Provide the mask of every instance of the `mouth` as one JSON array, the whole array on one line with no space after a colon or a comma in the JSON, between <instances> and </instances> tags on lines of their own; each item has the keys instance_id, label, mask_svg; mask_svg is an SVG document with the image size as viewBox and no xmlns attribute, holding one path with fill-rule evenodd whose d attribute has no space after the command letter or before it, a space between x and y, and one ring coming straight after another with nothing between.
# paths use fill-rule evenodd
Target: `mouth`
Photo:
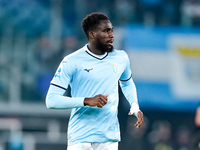
<instances>
[{"instance_id":1,"label":"mouth","mask_svg":"<svg viewBox=\"0 0 200 150\"><path fill-rule=\"evenodd\" d=\"M110 40L106 43L109 43L107 44L113 46L114 39L113 39L111 40Z\"/></svg>"}]
</instances>

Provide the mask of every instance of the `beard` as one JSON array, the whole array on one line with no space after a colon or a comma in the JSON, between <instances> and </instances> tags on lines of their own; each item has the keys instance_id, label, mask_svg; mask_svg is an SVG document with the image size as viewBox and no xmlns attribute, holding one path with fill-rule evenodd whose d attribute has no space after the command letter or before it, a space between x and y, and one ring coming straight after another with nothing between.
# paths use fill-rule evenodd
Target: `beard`
<instances>
[{"instance_id":1,"label":"beard","mask_svg":"<svg viewBox=\"0 0 200 150\"><path fill-rule=\"evenodd\" d=\"M102 52L104 54L106 52L112 52L113 50L113 46L111 45L104 44L98 40L96 46L96 48Z\"/></svg>"}]
</instances>

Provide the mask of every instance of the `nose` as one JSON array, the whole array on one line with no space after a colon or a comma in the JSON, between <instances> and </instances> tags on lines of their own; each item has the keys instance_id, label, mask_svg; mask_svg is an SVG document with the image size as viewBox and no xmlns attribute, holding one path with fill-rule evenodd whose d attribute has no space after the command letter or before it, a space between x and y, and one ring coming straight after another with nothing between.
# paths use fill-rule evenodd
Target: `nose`
<instances>
[{"instance_id":1,"label":"nose","mask_svg":"<svg viewBox=\"0 0 200 150\"><path fill-rule=\"evenodd\" d=\"M113 32L110 32L109 36L110 38L114 38L114 36Z\"/></svg>"}]
</instances>

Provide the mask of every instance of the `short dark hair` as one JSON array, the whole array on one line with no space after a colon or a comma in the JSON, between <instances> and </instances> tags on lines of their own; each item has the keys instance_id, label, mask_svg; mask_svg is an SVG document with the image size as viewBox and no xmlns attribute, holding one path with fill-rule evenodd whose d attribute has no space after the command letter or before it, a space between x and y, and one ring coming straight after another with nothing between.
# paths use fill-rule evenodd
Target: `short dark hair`
<instances>
[{"instance_id":1,"label":"short dark hair","mask_svg":"<svg viewBox=\"0 0 200 150\"><path fill-rule=\"evenodd\" d=\"M87 37L88 39L89 37L89 32L96 29L97 25L101 24L100 23L100 21L104 20L108 20L108 18L105 14L98 12L94 12L90 14L89 14L82 20L81 25L83 30Z\"/></svg>"}]
</instances>

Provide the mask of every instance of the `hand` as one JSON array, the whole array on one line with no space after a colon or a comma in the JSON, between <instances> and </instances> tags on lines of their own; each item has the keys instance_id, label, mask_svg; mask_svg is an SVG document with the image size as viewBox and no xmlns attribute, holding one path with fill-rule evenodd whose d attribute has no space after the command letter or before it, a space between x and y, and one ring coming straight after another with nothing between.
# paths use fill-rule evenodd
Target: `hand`
<instances>
[{"instance_id":1,"label":"hand","mask_svg":"<svg viewBox=\"0 0 200 150\"><path fill-rule=\"evenodd\" d=\"M95 106L102 108L103 106L107 104L107 97L110 95L106 94L108 95L103 95L99 94L101 95L97 95L92 98L85 98L84 101L84 105Z\"/></svg>"},{"instance_id":2,"label":"hand","mask_svg":"<svg viewBox=\"0 0 200 150\"><path fill-rule=\"evenodd\" d=\"M137 114L138 118L138 119L135 125L136 128L139 128L143 123L143 113L140 111L139 110Z\"/></svg>"}]
</instances>

